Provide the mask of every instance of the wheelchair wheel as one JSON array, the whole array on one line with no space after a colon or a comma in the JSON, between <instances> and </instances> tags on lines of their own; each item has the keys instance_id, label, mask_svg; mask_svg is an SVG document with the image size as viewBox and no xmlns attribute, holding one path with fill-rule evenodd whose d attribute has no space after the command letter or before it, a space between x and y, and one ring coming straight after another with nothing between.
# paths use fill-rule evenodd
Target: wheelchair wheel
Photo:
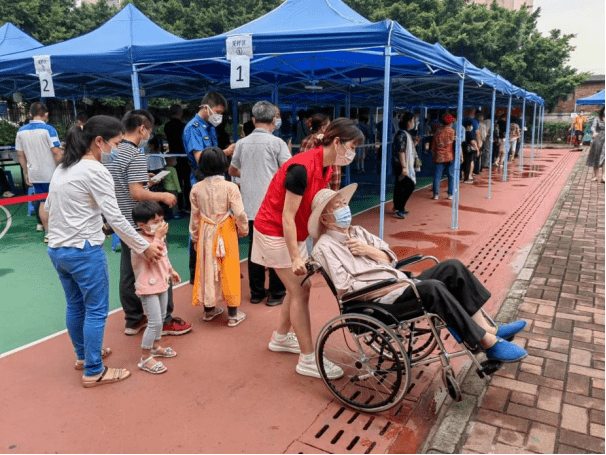
<instances>
[{"instance_id":1,"label":"wheelchair wheel","mask_svg":"<svg viewBox=\"0 0 606 455\"><path fill-rule=\"evenodd\" d=\"M459 385L452 370L448 370L444 369L443 372L443 380L449 394L454 401L459 402L462 400L461 390Z\"/></svg>"},{"instance_id":2,"label":"wheelchair wheel","mask_svg":"<svg viewBox=\"0 0 606 455\"><path fill-rule=\"evenodd\" d=\"M425 359L428 356L437 348L437 341L431 329L427 320L422 320L408 325L406 328L400 331L402 338L403 345L404 345L412 363ZM434 324L438 324L439 322L436 318L432 318ZM438 335L441 329L437 329ZM410 347L411 341L412 343L412 347Z\"/></svg>"},{"instance_id":3,"label":"wheelchair wheel","mask_svg":"<svg viewBox=\"0 0 606 455\"><path fill-rule=\"evenodd\" d=\"M316 356L322 378L333 395L346 405L357 410L368 412L380 412L391 408L400 401L410 385L409 362L402 344L390 329L376 319L360 314L339 315L327 323L320 332L316 348ZM330 379L324 370L325 359L342 368L344 375L337 379Z\"/></svg>"}]
</instances>

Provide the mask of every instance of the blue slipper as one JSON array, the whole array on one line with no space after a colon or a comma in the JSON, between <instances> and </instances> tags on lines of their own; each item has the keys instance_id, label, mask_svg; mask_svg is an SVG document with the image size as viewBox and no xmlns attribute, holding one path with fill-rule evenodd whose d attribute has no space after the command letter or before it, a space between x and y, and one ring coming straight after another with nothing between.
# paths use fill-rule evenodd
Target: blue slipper
<instances>
[{"instance_id":1,"label":"blue slipper","mask_svg":"<svg viewBox=\"0 0 606 455\"><path fill-rule=\"evenodd\" d=\"M462 341L461 337L458 334L455 330L449 327L447 327L447 329L458 343L461 343Z\"/></svg>"},{"instance_id":2,"label":"blue slipper","mask_svg":"<svg viewBox=\"0 0 606 455\"><path fill-rule=\"evenodd\" d=\"M519 320L502 326L498 325L497 330L496 336L504 339L508 339L524 329L527 323L525 320Z\"/></svg>"},{"instance_id":3,"label":"blue slipper","mask_svg":"<svg viewBox=\"0 0 606 455\"><path fill-rule=\"evenodd\" d=\"M485 352L488 359L501 361L507 363L520 361L528 355L525 350L515 344L502 339L498 338L496 343Z\"/></svg>"}]
</instances>

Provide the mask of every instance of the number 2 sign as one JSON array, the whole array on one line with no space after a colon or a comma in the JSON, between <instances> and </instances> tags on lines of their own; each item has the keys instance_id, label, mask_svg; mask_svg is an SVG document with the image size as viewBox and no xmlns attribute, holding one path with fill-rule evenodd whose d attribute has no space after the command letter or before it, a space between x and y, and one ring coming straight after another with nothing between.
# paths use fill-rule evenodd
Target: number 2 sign
<instances>
[{"instance_id":1,"label":"number 2 sign","mask_svg":"<svg viewBox=\"0 0 606 455\"><path fill-rule=\"evenodd\" d=\"M50 55L40 55L36 56L33 56L36 73L39 75L41 90L41 97L55 97L54 87L52 77L52 72L51 68Z\"/></svg>"}]
</instances>

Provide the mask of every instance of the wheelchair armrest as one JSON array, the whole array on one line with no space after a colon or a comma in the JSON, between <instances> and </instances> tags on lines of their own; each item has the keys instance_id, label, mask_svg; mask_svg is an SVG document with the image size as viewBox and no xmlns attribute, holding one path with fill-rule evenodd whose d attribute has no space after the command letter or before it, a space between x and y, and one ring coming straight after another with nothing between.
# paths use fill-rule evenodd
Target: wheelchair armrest
<instances>
[{"instance_id":1,"label":"wheelchair armrest","mask_svg":"<svg viewBox=\"0 0 606 455\"><path fill-rule=\"evenodd\" d=\"M378 282L355 291L351 291L346 293L341 296L341 301L344 303L355 299L363 295L379 290L397 283L398 282L397 278L390 278Z\"/></svg>"},{"instance_id":2,"label":"wheelchair armrest","mask_svg":"<svg viewBox=\"0 0 606 455\"><path fill-rule=\"evenodd\" d=\"M403 259L397 262L395 268L400 269L403 267L428 260L432 260L438 265L439 261L436 257L432 256L425 256L418 254L419 255L414 255Z\"/></svg>"}]
</instances>

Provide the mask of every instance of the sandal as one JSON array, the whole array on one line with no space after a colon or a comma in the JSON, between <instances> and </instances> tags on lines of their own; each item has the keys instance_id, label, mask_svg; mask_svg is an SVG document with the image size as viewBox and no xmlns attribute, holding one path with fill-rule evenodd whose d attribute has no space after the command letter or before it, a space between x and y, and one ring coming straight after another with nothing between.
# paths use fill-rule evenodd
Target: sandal
<instances>
[{"instance_id":1,"label":"sandal","mask_svg":"<svg viewBox=\"0 0 606 455\"><path fill-rule=\"evenodd\" d=\"M172 358L177 356L177 354L172 348L168 347L165 348L159 347L156 349L151 349L151 356L154 357Z\"/></svg>"},{"instance_id":2,"label":"sandal","mask_svg":"<svg viewBox=\"0 0 606 455\"><path fill-rule=\"evenodd\" d=\"M77 360L75 363L74 368L77 370L83 370L84 368L84 360ZM101 356L103 359L109 356L112 352L110 348L103 348L101 351Z\"/></svg>"},{"instance_id":3,"label":"sandal","mask_svg":"<svg viewBox=\"0 0 606 455\"><path fill-rule=\"evenodd\" d=\"M205 313L203 319L203 321L207 322L211 321L215 318L220 315L224 312L223 308L215 308L213 312Z\"/></svg>"},{"instance_id":4,"label":"sandal","mask_svg":"<svg viewBox=\"0 0 606 455\"><path fill-rule=\"evenodd\" d=\"M228 322L228 326L231 327L235 327L241 323L246 319L246 315L243 311L238 311L236 317L230 318L229 318Z\"/></svg>"},{"instance_id":5,"label":"sandal","mask_svg":"<svg viewBox=\"0 0 606 455\"><path fill-rule=\"evenodd\" d=\"M153 359L153 356L146 359L142 359L138 364L138 368L144 371L148 372L152 374L160 374L164 373L168 370L161 361L156 362L155 364L150 367L146 365L149 361Z\"/></svg>"},{"instance_id":6,"label":"sandal","mask_svg":"<svg viewBox=\"0 0 606 455\"><path fill-rule=\"evenodd\" d=\"M83 387L88 388L94 387L98 386L118 382L126 379L131 375L130 371L120 368L114 368L104 367L104 369L97 379L93 380L86 380L84 375L82 381Z\"/></svg>"}]
</instances>

